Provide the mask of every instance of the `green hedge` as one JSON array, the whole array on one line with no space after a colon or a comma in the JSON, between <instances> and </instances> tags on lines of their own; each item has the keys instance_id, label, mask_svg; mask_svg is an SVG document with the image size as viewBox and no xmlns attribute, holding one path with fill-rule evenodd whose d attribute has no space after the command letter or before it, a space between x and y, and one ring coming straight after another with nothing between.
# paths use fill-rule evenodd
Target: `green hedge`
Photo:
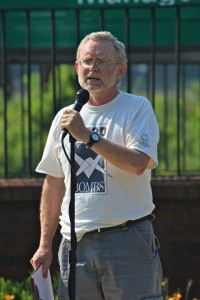
<instances>
[{"instance_id":1,"label":"green hedge","mask_svg":"<svg viewBox=\"0 0 200 300\"><path fill-rule=\"evenodd\" d=\"M31 294L31 288L29 278L26 278L25 280L18 282L20 281L15 281L8 279L7 280L2 277L0 277L0 300L33 300L33 298ZM56 295L58 287L58 282L59 274L58 274L52 278L53 292L54 290L55 300L59 299L58 298L57 295Z\"/></svg>"}]
</instances>

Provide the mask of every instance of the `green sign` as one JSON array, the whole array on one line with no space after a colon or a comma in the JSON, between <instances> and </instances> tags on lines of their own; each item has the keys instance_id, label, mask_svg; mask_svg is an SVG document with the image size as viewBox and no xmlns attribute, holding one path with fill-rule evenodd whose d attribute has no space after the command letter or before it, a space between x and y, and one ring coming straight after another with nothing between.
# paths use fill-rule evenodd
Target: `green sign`
<instances>
[{"instance_id":1,"label":"green sign","mask_svg":"<svg viewBox=\"0 0 200 300\"><path fill-rule=\"evenodd\" d=\"M0 0L0 8L53 8L51 7L60 8L77 8L86 7L90 8L95 7L113 7L121 6L125 7L138 6L170 6L178 4L182 6L187 5L200 5L200 0L56 0L58 1L52 0L34 0L36 1L28 0Z\"/></svg>"},{"instance_id":2,"label":"green sign","mask_svg":"<svg viewBox=\"0 0 200 300\"><path fill-rule=\"evenodd\" d=\"M155 10L155 45L159 47L175 47L176 37L176 10L172 5L175 0L77 0L57 0L55 14L55 33L56 47L60 49L75 49L77 41L76 7L80 7L78 27L81 38L91 31L96 31L101 30L101 13L100 6L105 4L110 5L103 10L104 16L104 30L110 31L122 41L126 43L126 24L127 12L125 8L130 4L129 15L129 42L130 46L139 49L151 46L151 8L150 4L160 4ZM55 4L55 0L44 1L40 0L31 1L23 0L18 0L15 5L11 5L11 0L0 0L0 7L2 8L1 1L13 10L5 12L4 16L6 36L5 41L6 47L11 49L18 48L26 48L27 44L27 19L26 10L22 10L29 4L32 5L30 15L30 43L32 49L50 49L52 46L52 16L50 8ZM182 5L180 11L180 46L200 46L200 36L199 32L200 24L200 5L196 6L190 6ZM192 3L192 0L176 0L180 3L186 4ZM0 48L2 44L2 33L0 27ZM169 3L168 7L160 6L163 5ZM38 8L41 6L41 9L34 9L33 5ZM13 9L17 6L23 9ZM1 15L0 13L0 23L2 24ZM142 2L144 6L139 6ZM92 9L97 5L97 9ZM131 5L135 2L135 6ZM119 3L122 6L118 7ZM91 7L91 10L86 8Z\"/></svg>"}]
</instances>

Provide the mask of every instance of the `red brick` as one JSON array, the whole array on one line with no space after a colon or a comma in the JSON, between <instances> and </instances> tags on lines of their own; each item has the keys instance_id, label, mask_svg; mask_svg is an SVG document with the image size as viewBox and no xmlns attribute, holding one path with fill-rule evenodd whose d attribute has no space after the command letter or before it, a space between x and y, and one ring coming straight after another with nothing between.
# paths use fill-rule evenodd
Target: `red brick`
<instances>
[{"instance_id":1,"label":"red brick","mask_svg":"<svg viewBox=\"0 0 200 300\"><path fill-rule=\"evenodd\" d=\"M186 178L171 177L167 178L154 178L152 181L152 187L154 198L156 219L153 224L161 246L159 251L163 268L164 276L169 278L170 291L173 291L179 287L184 291L189 278L194 278L194 283L192 286L189 300L200 295L199 289L200 283L199 277L200 251L200 228L199 224L200 208L200 182L199 178ZM39 219L39 205L41 194L43 180L31 179L17 179L15 180L0 180L0 274L5 277L19 280L26 276L31 269L29 260L38 246L40 230ZM58 230L55 237L53 250L56 255L51 269L57 269L57 251L61 237Z\"/></svg>"}]
</instances>

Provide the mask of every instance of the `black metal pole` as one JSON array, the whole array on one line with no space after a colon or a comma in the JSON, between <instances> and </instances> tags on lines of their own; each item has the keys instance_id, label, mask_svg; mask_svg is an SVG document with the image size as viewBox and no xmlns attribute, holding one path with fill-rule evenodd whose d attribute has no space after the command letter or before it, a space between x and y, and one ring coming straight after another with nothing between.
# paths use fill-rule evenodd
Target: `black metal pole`
<instances>
[{"instance_id":1,"label":"black metal pole","mask_svg":"<svg viewBox=\"0 0 200 300\"><path fill-rule=\"evenodd\" d=\"M156 72L155 65L156 45L156 35L155 24L156 16L155 9L153 6L151 9L151 78L151 84L150 82L151 88L151 98L152 106L155 112L156 108L155 107L155 82L156 84L155 77L155 70ZM152 175L155 176L156 176L156 171L155 167L152 171Z\"/></svg>"},{"instance_id":2,"label":"black metal pole","mask_svg":"<svg viewBox=\"0 0 200 300\"><path fill-rule=\"evenodd\" d=\"M57 112L57 103L56 86L56 32L55 25L56 27L55 15L55 11L53 8L51 11L51 24L52 40L52 44L51 48L52 52L52 63L51 61L52 69L52 77L53 101L53 116L55 116Z\"/></svg>"},{"instance_id":3,"label":"black metal pole","mask_svg":"<svg viewBox=\"0 0 200 300\"><path fill-rule=\"evenodd\" d=\"M176 66L176 99L177 119L177 175L180 176L181 174L181 155L180 148L181 150L180 131L180 9L177 5L176 10L176 42L175 46Z\"/></svg>"},{"instance_id":4,"label":"black metal pole","mask_svg":"<svg viewBox=\"0 0 200 300\"><path fill-rule=\"evenodd\" d=\"M7 91L7 65L6 46L6 22L5 11L1 11L1 38L2 42L1 49L1 74L2 78L3 94L3 111L4 119L3 123L4 139L3 141L4 145L4 177L8 179L8 129L7 110L7 102L8 98Z\"/></svg>"},{"instance_id":5,"label":"black metal pole","mask_svg":"<svg viewBox=\"0 0 200 300\"><path fill-rule=\"evenodd\" d=\"M28 153L29 157L28 155L29 176L32 176L32 158L33 160L32 153L32 119L31 100L31 17L29 9L26 13L26 25L27 31L26 29L27 39L26 51L27 51L26 57L27 63L27 91L28 109Z\"/></svg>"}]
</instances>

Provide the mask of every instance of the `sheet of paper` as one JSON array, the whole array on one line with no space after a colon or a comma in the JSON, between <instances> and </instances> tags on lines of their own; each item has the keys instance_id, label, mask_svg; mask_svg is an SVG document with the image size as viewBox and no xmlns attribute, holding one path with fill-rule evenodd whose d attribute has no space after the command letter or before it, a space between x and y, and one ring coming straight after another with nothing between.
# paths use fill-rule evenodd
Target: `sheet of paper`
<instances>
[{"instance_id":1,"label":"sheet of paper","mask_svg":"<svg viewBox=\"0 0 200 300\"><path fill-rule=\"evenodd\" d=\"M52 285L50 273L49 269L47 278L44 278L42 274L42 265L40 265L38 269L33 272L30 279L31 288L33 297L33 300L54 300L53 289L52 290Z\"/></svg>"}]
</instances>

